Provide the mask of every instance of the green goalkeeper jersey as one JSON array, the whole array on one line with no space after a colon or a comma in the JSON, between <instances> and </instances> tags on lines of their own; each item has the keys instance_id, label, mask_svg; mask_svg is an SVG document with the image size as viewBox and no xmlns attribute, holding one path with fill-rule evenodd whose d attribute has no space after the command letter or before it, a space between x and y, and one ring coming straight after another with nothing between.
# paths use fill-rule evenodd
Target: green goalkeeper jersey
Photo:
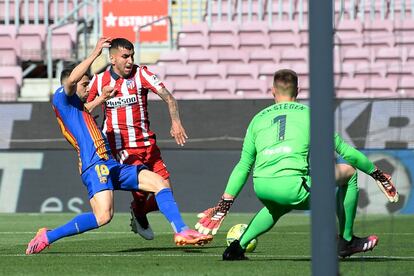
<instances>
[{"instance_id":1,"label":"green goalkeeper jersey","mask_svg":"<svg viewBox=\"0 0 414 276\"><path fill-rule=\"evenodd\" d=\"M270 178L285 176L304 175L309 175L310 119L310 110L308 106L295 102L284 102L275 104L261 111L253 118L248 127L244 141L240 160L233 170L228 182L225 192L232 195L237 196L245 183L254 164L253 177ZM335 133L335 151L348 162L353 166L368 174L373 172L375 168L374 164L362 153L343 141L339 135Z\"/></svg>"}]
</instances>

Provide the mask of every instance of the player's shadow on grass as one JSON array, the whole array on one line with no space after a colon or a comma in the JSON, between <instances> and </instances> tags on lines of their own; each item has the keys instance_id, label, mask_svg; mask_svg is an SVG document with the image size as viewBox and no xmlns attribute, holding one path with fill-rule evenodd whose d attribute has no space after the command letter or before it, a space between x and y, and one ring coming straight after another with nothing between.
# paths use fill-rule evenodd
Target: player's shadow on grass
<instances>
[{"instance_id":1,"label":"player's shadow on grass","mask_svg":"<svg viewBox=\"0 0 414 276\"><path fill-rule=\"evenodd\" d=\"M383 256L357 256L359 257L354 257L342 259L339 259L340 262L392 262L399 261L403 262L407 261L411 262L414 260L409 258L406 259L398 257L394 257L390 256L391 257Z\"/></svg>"},{"instance_id":2,"label":"player's shadow on grass","mask_svg":"<svg viewBox=\"0 0 414 276\"><path fill-rule=\"evenodd\" d=\"M134 248L123 250L118 251L116 252L125 253L136 253L153 251L158 252L162 251L169 252L178 252L199 253L204 253L203 251L207 249L222 248L224 247L222 246L215 246L201 247L203 246L195 247L191 247L187 246L189 247L152 247L138 248Z\"/></svg>"}]
</instances>

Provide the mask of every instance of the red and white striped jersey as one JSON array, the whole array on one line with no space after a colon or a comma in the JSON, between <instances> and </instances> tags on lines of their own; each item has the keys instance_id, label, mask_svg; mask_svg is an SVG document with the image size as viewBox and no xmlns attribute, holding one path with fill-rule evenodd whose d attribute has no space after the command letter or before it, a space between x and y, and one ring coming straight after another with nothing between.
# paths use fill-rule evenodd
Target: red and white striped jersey
<instances>
[{"instance_id":1,"label":"red and white striped jersey","mask_svg":"<svg viewBox=\"0 0 414 276\"><path fill-rule=\"evenodd\" d=\"M90 90L87 102L92 101L97 96L102 94L102 87L109 85L118 89L117 95L105 102L105 118L103 128L103 132L106 136L112 150L117 150L129 148L145 147L155 143L155 135L149 128L150 125L148 116L147 103L147 97L149 90L155 93L165 85L158 79L156 75L147 70L145 66L140 66L134 65L129 78L125 79L114 72L111 67L107 70L99 74L95 74L90 84Z\"/></svg>"}]
</instances>

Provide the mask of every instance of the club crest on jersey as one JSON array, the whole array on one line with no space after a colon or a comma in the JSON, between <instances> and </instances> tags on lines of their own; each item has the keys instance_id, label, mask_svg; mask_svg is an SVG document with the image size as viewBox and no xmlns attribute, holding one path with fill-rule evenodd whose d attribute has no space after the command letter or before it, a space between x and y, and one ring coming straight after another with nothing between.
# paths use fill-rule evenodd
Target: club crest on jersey
<instances>
[{"instance_id":1,"label":"club crest on jersey","mask_svg":"<svg viewBox=\"0 0 414 276\"><path fill-rule=\"evenodd\" d=\"M100 183L103 184L107 183L107 177L105 176L101 176L100 178L99 176Z\"/></svg>"},{"instance_id":2,"label":"club crest on jersey","mask_svg":"<svg viewBox=\"0 0 414 276\"><path fill-rule=\"evenodd\" d=\"M132 78L132 80L127 79L126 81L126 85L128 89L134 89L135 87L135 82Z\"/></svg>"}]
</instances>

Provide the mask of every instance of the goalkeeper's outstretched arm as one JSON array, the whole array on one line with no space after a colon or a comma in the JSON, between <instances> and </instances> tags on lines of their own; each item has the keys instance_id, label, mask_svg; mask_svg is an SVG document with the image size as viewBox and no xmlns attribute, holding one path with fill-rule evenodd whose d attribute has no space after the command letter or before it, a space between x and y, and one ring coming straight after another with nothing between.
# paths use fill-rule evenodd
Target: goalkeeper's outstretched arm
<instances>
[{"instance_id":1,"label":"goalkeeper's outstretched arm","mask_svg":"<svg viewBox=\"0 0 414 276\"><path fill-rule=\"evenodd\" d=\"M335 136L335 149L337 153L353 166L358 169L371 176L376 182L378 186L390 202L398 202L399 196L395 186L392 181L391 176L383 172L378 168L369 160L367 156L358 150L348 144L337 134Z\"/></svg>"}]
</instances>

